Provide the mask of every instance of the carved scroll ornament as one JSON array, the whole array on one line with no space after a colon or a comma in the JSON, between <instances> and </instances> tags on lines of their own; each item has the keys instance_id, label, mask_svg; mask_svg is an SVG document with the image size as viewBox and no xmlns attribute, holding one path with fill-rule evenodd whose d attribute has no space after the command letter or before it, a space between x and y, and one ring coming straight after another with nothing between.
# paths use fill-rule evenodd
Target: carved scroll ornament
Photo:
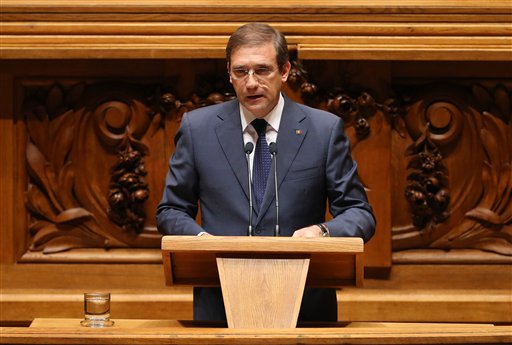
<instances>
[{"instance_id":1,"label":"carved scroll ornament","mask_svg":"<svg viewBox=\"0 0 512 345\"><path fill-rule=\"evenodd\" d=\"M27 140L26 150L28 181L26 204L30 219L31 249L49 253L81 247L158 247L160 235L156 231L152 215L158 202L165 165L167 156L156 151L174 133L164 133L166 120L178 121L184 112L203 106L225 101L234 97L233 93L213 90L202 97L196 95L185 101L179 100L170 90L160 86L144 87L130 84L88 85L82 83L69 86L27 87L24 105ZM500 84L492 89L475 84L471 91L444 87L420 90L412 96L397 92L397 97L378 103L369 92L349 93L339 87L327 92L309 81L307 72L296 64L291 72L289 84L292 89L298 90L305 103L328 110L342 117L357 143L380 135L375 118L383 115L403 140L410 140L409 149L403 152L403 157L409 161L405 172L395 172L404 179L403 197L410 208L410 225L394 227L392 231L393 250L416 248L477 248L512 256L512 175L512 137L510 115L510 91Z\"/></svg>"},{"instance_id":2,"label":"carved scroll ornament","mask_svg":"<svg viewBox=\"0 0 512 345\"><path fill-rule=\"evenodd\" d=\"M160 235L156 230L153 214L161 194L162 175L157 173L165 170L167 157L157 155L155 148L164 147L164 121L175 119L179 121L183 113L202 106L224 101L233 97L230 93L213 92L204 97L194 95L190 100L180 101L163 86L143 87L126 83L97 84L89 85L79 83L68 87L58 84L48 87L26 87L24 106L24 116L28 135L26 149L28 184L25 203L30 217L29 230L31 236L30 250L52 253L78 248L160 247ZM148 166L152 169L149 180Z\"/></svg>"},{"instance_id":3,"label":"carved scroll ornament","mask_svg":"<svg viewBox=\"0 0 512 345\"><path fill-rule=\"evenodd\" d=\"M467 103L468 95L467 89L441 88L427 91L418 95L417 100L410 105L405 118L409 135L415 142L409 150L409 176L405 194L410 203L413 222L411 227L393 228L393 245L395 250L414 248L439 248L444 249L465 248L479 249L512 256L512 132L510 102L510 92L505 90L504 85L498 85L491 91L479 85L473 85L473 103Z\"/></svg>"},{"instance_id":4,"label":"carved scroll ornament","mask_svg":"<svg viewBox=\"0 0 512 345\"><path fill-rule=\"evenodd\" d=\"M471 91L432 84L414 94L404 88L396 88L396 96L380 103L368 92L350 93L341 86L328 91L311 82L308 72L296 62L290 72L289 83L292 89L297 90L306 104L327 110L341 117L347 127L354 128L356 138L351 138L352 150L362 139L369 138L369 143L378 133L373 133L370 125L372 117L383 115L401 139L413 141L402 155L408 161L405 172L399 172L395 177L405 175L403 194L410 211L410 225L394 227L392 237L394 250L417 248L466 249L480 249L506 255L512 255L512 181L511 170L512 160L511 103L510 91L503 85L499 84L492 88L486 88L480 85L472 85Z\"/></svg>"},{"instance_id":5,"label":"carved scroll ornament","mask_svg":"<svg viewBox=\"0 0 512 345\"><path fill-rule=\"evenodd\" d=\"M142 137L154 126L151 118L147 116L144 106L135 99L120 99L110 86L103 85L93 88L81 83L67 88L59 84L46 88L27 88L24 107L28 136L26 153L29 182L26 194L26 203L30 216L29 230L32 235L30 249L50 253L84 247L106 248L136 246L144 247L157 245L159 237L154 228L148 225L142 230L144 220L139 217L131 223L137 226L137 234L124 231L109 220L106 192L112 166L120 167L116 161L117 153L129 151L140 158L148 151ZM132 192L139 198L146 199L148 191L142 181L138 190ZM143 177L144 167L140 160L136 172Z\"/></svg>"}]
</instances>

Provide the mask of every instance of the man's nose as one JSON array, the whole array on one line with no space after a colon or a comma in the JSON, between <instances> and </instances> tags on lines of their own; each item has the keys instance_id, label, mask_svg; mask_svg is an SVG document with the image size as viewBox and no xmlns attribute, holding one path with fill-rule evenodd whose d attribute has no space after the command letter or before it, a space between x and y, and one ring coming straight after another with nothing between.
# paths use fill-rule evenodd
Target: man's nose
<instances>
[{"instance_id":1,"label":"man's nose","mask_svg":"<svg viewBox=\"0 0 512 345\"><path fill-rule=\"evenodd\" d=\"M246 87L249 88L254 88L259 86L259 82L257 78L254 73L248 73L246 83Z\"/></svg>"}]
</instances>

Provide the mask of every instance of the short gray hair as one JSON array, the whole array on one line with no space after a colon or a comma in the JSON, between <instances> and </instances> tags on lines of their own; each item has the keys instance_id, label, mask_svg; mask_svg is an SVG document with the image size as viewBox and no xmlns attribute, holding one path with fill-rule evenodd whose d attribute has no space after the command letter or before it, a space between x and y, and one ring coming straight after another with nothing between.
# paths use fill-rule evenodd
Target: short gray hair
<instances>
[{"instance_id":1,"label":"short gray hair","mask_svg":"<svg viewBox=\"0 0 512 345\"><path fill-rule=\"evenodd\" d=\"M274 45L276 53L276 60L280 71L289 59L289 55L288 48L285 36L280 31L265 23L249 23L238 28L229 38L226 48L226 58L228 63L231 64L231 55L233 51L243 46L257 46L272 42Z\"/></svg>"}]
</instances>

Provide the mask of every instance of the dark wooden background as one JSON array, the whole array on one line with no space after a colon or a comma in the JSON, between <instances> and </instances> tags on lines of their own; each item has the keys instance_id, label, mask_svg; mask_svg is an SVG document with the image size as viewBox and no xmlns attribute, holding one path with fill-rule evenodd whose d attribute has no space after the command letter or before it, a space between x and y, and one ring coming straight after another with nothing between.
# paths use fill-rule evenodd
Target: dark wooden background
<instances>
[{"instance_id":1,"label":"dark wooden background","mask_svg":"<svg viewBox=\"0 0 512 345\"><path fill-rule=\"evenodd\" d=\"M64 6L56 1L31 2L3 1L2 14L0 137L2 156L0 188L2 322L24 322L36 316L79 315L80 293L96 289L108 289L118 293L120 314L129 316L132 307L149 315L189 318L191 297L189 288L165 288L161 270L160 237L155 228L155 208L159 201L176 130L185 111L233 98L227 77L223 49L230 32L247 20L269 21L287 35L295 64L285 93L297 101L331 111L344 119L353 154L377 217L377 233L364 250L370 288L400 295L399 287L434 289L448 306L459 288L482 294L466 300L468 311L480 302L486 312L476 312L473 320L510 321L511 299L506 297L512 286L512 62L510 4L500 1L484 4L471 1L412 1L384 6L371 2L302 5L298 0L263 6L254 2L215 4L203 0L197 8L173 2L118 5L114 2L80 3ZM425 311L397 312L391 319L435 318L439 310L431 306ZM372 319L355 305L346 319ZM459 322L462 314L444 312L437 317Z\"/></svg>"}]
</instances>

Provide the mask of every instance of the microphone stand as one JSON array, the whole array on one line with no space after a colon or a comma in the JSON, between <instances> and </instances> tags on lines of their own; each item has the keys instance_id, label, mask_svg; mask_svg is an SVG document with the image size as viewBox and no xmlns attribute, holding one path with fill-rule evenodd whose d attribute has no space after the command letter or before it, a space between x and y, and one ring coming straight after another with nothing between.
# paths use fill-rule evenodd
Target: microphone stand
<instances>
[{"instance_id":1,"label":"microphone stand","mask_svg":"<svg viewBox=\"0 0 512 345\"><path fill-rule=\"evenodd\" d=\"M248 232L248 236L253 236L252 222L253 208L252 187L251 169L250 166L250 155L252 152L254 147L253 143L249 142L245 145L244 149L246 154L247 160L248 183L249 197L249 219Z\"/></svg>"},{"instance_id":2,"label":"microphone stand","mask_svg":"<svg viewBox=\"0 0 512 345\"><path fill-rule=\"evenodd\" d=\"M278 237L279 235L280 237L279 222L279 204L278 189L277 168L277 161L276 157L277 153L277 143L273 142L269 144L269 149L272 156L274 171L274 180L275 194L276 216L276 222L274 236Z\"/></svg>"}]
</instances>

